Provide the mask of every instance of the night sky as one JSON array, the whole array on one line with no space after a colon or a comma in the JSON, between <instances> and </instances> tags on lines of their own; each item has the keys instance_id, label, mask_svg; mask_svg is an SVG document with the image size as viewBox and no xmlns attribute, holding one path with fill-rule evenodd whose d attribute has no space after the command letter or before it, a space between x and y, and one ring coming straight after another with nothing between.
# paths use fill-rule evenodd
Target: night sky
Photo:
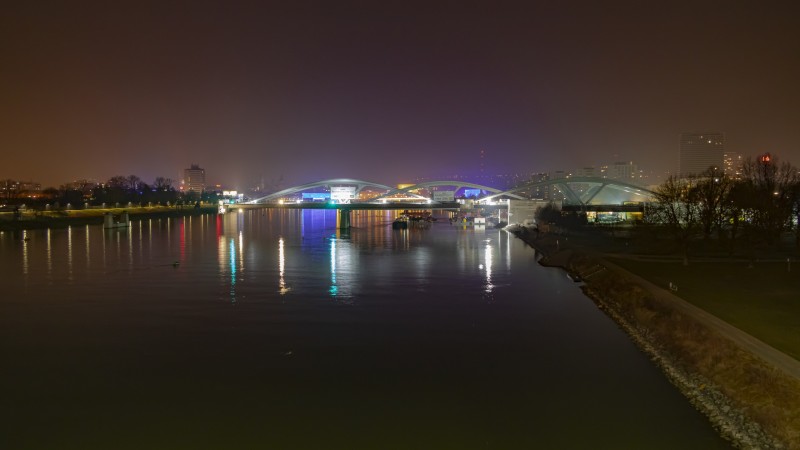
<instances>
[{"instance_id":1,"label":"night sky","mask_svg":"<svg viewBox=\"0 0 800 450\"><path fill-rule=\"evenodd\" d=\"M362 2L38 1L5 2L0 19L0 178L30 179L54 186L78 178L104 180L113 175L137 174L149 183L156 176L176 177L193 162L206 169L208 180L241 189L263 178L268 185L282 178L282 187L333 177L350 177L391 184L422 177L444 178L451 174L477 173L480 150L485 150L485 173L515 173L579 168L628 159L657 173L677 169L679 134L686 131L724 131L728 149L748 155L769 151L800 166L800 15L794 2L605 2Z\"/></svg>"}]
</instances>

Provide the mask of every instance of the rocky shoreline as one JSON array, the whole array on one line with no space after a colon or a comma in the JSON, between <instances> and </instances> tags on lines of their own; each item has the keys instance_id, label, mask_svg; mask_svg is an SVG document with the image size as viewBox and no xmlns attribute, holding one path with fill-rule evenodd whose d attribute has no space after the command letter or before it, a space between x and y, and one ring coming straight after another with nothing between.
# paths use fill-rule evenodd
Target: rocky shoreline
<instances>
[{"instance_id":1,"label":"rocky shoreline","mask_svg":"<svg viewBox=\"0 0 800 450\"><path fill-rule=\"evenodd\" d=\"M648 327L636 322L636 314L631 314L613 290L604 289L601 283L594 282L595 277L612 276L600 258L587 255L565 247L565 236L535 235L522 228L513 233L544 256L539 260L541 265L563 268L574 280L583 282L582 288L585 294L629 335L634 342L663 372L673 385L677 387L696 409L708 417L714 428L737 448L756 449L783 449L789 447L762 429L761 425L748 416L747 409L726 394L708 378L695 371L687 370L686 365L681 363L681 358L664 348Z\"/></svg>"}]
</instances>

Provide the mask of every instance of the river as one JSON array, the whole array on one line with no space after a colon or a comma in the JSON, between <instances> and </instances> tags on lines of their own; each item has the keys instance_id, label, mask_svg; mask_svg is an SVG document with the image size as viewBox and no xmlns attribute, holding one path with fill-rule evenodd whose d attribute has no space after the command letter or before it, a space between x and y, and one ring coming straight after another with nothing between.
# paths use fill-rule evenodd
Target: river
<instances>
[{"instance_id":1,"label":"river","mask_svg":"<svg viewBox=\"0 0 800 450\"><path fill-rule=\"evenodd\" d=\"M121 449L230 448L443 449L616 448L730 448L658 370L561 270L539 266L533 249L501 230L458 227L441 220L426 229L391 230L392 212L353 212L350 233L337 231L335 210L251 210L226 214L134 221L129 229L104 230L100 225L0 234L0 387L0 448Z\"/></svg>"}]
</instances>

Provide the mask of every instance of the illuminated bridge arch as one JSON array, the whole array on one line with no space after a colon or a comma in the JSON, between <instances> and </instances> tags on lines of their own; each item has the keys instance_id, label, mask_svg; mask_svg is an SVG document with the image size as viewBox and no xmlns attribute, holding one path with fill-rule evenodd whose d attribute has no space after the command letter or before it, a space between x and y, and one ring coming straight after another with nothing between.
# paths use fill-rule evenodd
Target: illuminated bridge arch
<instances>
[{"instance_id":1,"label":"illuminated bridge arch","mask_svg":"<svg viewBox=\"0 0 800 450\"><path fill-rule=\"evenodd\" d=\"M399 194L409 194L414 195L411 191L433 187L444 186L454 187L456 192L457 191L463 188L470 188L479 189L496 194L493 196L506 195L519 199L523 199L520 196L501 191L501 190L487 186L461 181L454 181L433 181L420 183L403 188L391 189L386 193L370 200L374 203L380 202L382 199Z\"/></svg>"},{"instance_id":2,"label":"illuminated bridge arch","mask_svg":"<svg viewBox=\"0 0 800 450\"><path fill-rule=\"evenodd\" d=\"M565 178L548 180L528 183L509 190L491 195L480 200L484 201L488 201L500 195L511 195L511 193L533 188L548 186L554 186L561 191L570 203L584 205L589 204L605 187L624 191L634 195L638 195L647 198L651 197L654 193L649 190L633 184L622 181L596 177L571 177ZM584 192L577 192L569 186L572 184L587 184L592 186Z\"/></svg>"},{"instance_id":3,"label":"illuminated bridge arch","mask_svg":"<svg viewBox=\"0 0 800 450\"><path fill-rule=\"evenodd\" d=\"M356 185L355 195L364 189L369 187L384 191L390 191L394 189L387 185L354 179L343 178L320 181L292 187L274 193L269 195L248 201L249 204L264 203L270 203L286 196L290 195L310 189L322 187L330 190L331 186L347 185L351 186Z\"/></svg>"}]
</instances>

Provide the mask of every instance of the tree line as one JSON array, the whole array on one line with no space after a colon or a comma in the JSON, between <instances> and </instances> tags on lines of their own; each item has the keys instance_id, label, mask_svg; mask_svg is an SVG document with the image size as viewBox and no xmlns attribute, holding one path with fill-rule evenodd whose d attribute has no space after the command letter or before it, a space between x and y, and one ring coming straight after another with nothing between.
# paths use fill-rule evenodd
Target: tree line
<instances>
[{"instance_id":1,"label":"tree line","mask_svg":"<svg viewBox=\"0 0 800 450\"><path fill-rule=\"evenodd\" d=\"M58 188L50 187L42 190L43 202L57 204L62 207L69 204L73 207L81 207L87 204L94 206L103 205L130 204L143 205L171 205L201 201L217 201L217 194L213 192L198 193L193 191L185 192L177 190L173 187L174 180L164 177L156 177L153 182L148 184L136 175L123 176L119 175L110 178L104 183L92 183L87 181Z\"/></svg>"},{"instance_id":2,"label":"tree line","mask_svg":"<svg viewBox=\"0 0 800 450\"><path fill-rule=\"evenodd\" d=\"M685 177L671 176L654 190L654 200L646 205L643 217L644 223L655 229L665 231L680 246L686 265L691 244L699 239L717 239L726 243L730 254L737 248L743 248L749 257L754 258L758 248L776 244L784 232L794 231L796 245L800 248L800 177L797 167L766 154L755 158L749 158L743 162L741 177L732 178L716 168L710 168L701 174Z\"/></svg>"}]
</instances>

